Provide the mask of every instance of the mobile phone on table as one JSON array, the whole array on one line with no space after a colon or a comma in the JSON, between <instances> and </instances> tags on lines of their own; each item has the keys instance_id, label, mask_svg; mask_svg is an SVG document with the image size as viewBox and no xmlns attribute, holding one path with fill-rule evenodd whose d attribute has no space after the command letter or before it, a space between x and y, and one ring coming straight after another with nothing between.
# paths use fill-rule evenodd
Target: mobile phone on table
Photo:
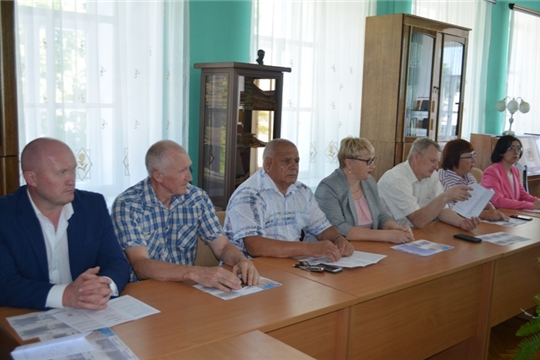
<instances>
[{"instance_id":1,"label":"mobile phone on table","mask_svg":"<svg viewBox=\"0 0 540 360\"><path fill-rule=\"evenodd\" d=\"M341 267L329 265L323 265L324 267L324 271L332 273L338 273L342 271L344 269Z\"/></svg>"},{"instance_id":2,"label":"mobile phone on table","mask_svg":"<svg viewBox=\"0 0 540 360\"><path fill-rule=\"evenodd\" d=\"M514 214L509 216L511 217L509 218L513 218L526 221L531 221L532 219L532 217L523 216L523 215Z\"/></svg>"}]
</instances>

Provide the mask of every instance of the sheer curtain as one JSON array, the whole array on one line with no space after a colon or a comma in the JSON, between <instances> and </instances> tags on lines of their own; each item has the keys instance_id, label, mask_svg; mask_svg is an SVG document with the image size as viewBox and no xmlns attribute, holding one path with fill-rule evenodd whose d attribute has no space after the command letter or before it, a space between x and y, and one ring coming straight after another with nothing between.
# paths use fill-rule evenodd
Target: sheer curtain
<instances>
[{"instance_id":1,"label":"sheer curtain","mask_svg":"<svg viewBox=\"0 0 540 360\"><path fill-rule=\"evenodd\" d=\"M484 0L463 1L443 0L436 1L430 0L412 0L412 14L473 29L469 34L465 81L462 138L469 139L471 133L484 133L484 128L486 93L486 88L488 53L490 38L490 32L491 6Z\"/></svg>"},{"instance_id":2,"label":"sheer curtain","mask_svg":"<svg viewBox=\"0 0 540 360\"><path fill-rule=\"evenodd\" d=\"M517 98L521 97L530 104L530 111L524 115L519 111L514 114L514 122L512 128L516 134L531 133L540 134L540 123L538 120L540 116L540 70L538 65L540 61L540 45L536 36L540 33L540 17L512 10L510 23L511 35L510 37L509 60L506 95ZM510 115L506 110L504 130L508 129Z\"/></svg>"},{"instance_id":3,"label":"sheer curtain","mask_svg":"<svg viewBox=\"0 0 540 360\"><path fill-rule=\"evenodd\" d=\"M189 25L184 19L188 13L187 1L149 1L145 2L88 0L84 1L44 1L18 0L17 5L18 36L19 140L21 149L34 138L45 136L57 138L67 143L73 151L77 160L77 188L103 193L110 204L120 192L147 176L144 164L144 156L149 146L160 139L169 138L187 146L187 113L189 53L182 50L188 46L186 33Z\"/></svg>"},{"instance_id":4,"label":"sheer curtain","mask_svg":"<svg viewBox=\"0 0 540 360\"><path fill-rule=\"evenodd\" d=\"M322 179L338 167L337 154L340 140L345 136L359 136L365 25L365 17L375 14L375 1L269 1L253 1L251 54L256 55L258 48L266 51L264 63L268 65L292 67L292 73L285 73L284 84L281 137L293 141L298 147L301 160L299 180L314 189Z\"/></svg>"}]
</instances>

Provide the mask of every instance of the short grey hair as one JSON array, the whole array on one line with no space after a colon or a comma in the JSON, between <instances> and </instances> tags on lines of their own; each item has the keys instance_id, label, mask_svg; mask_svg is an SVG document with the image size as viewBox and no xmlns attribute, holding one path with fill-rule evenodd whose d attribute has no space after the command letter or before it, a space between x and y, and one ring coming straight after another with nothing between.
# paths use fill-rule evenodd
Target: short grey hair
<instances>
[{"instance_id":1,"label":"short grey hair","mask_svg":"<svg viewBox=\"0 0 540 360\"><path fill-rule=\"evenodd\" d=\"M434 146L439 152L441 152L441 148L439 144L435 141L431 139L427 138L417 138L413 143L407 158L409 160L411 160L413 156L416 152L422 155L427 151L430 146Z\"/></svg>"},{"instance_id":2,"label":"short grey hair","mask_svg":"<svg viewBox=\"0 0 540 360\"><path fill-rule=\"evenodd\" d=\"M171 140L161 140L152 145L148 150L145 157L145 163L147 171L149 176L152 176L152 173L157 170L162 170L169 160L168 154L173 151L177 151L181 154L187 154L187 152L182 146L175 142Z\"/></svg>"},{"instance_id":3,"label":"short grey hair","mask_svg":"<svg viewBox=\"0 0 540 360\"><path fill-rule=\"evenodd\" d=\"M263 160L269 157L269 158L273 158L278 148L288 146L292 146L296 148L296 145L292 142L288 140L279 138L280 139L274 139L267 143L267 144L264 149L263 154Z\"/></svg>"}]
</instances>

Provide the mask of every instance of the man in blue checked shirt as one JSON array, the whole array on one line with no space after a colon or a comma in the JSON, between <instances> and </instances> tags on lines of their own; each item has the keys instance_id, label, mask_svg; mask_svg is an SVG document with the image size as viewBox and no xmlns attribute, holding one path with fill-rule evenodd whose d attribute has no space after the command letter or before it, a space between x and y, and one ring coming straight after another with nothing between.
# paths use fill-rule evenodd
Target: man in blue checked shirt
<instances>
[{"instance_id":1,"label":"man in blue checked shirt","mask_svg":"<svg viewBox=\"0 0 540 360\"><path fill-rule=\"evenodd\" d=\"M242 282L254 286L259 280L259 275L253 264L233 245L226 238L209 197L203 190L188 183L192 180L190 169L192 163L185 149L173 141L163 140L151 146L146 155L146 165L149 176L119 195L113 204L112 215L113 222L118 239L131 265L131 281L154 279L165 281L175 281L192 280L204 286L214 287L224 291L241 288ZM222 267L205 267L193 266L197 249L197 236L201 237L210 247L216 256L227 264L233 266L232 272ZM241 274L242 281L237 276Z\"/></svg>"}]
</instances>

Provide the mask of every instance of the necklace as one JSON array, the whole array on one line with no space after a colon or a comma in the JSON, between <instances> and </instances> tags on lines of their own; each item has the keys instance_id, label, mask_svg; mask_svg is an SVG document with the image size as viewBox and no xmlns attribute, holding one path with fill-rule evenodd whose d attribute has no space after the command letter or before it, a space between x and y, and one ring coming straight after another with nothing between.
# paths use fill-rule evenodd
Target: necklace
<instances>
[{"instance_id":1,"label":"necklace","mask_svg":"<svg viewBox=\"0 0 540 360\"><path fill-rule=\"evenodd\" d=\"M359 183L358 182L358 186L357 190L353 191L350 192L353 194L355 194L360 191L361 187Z\"/></svg>"}]
</instances>

